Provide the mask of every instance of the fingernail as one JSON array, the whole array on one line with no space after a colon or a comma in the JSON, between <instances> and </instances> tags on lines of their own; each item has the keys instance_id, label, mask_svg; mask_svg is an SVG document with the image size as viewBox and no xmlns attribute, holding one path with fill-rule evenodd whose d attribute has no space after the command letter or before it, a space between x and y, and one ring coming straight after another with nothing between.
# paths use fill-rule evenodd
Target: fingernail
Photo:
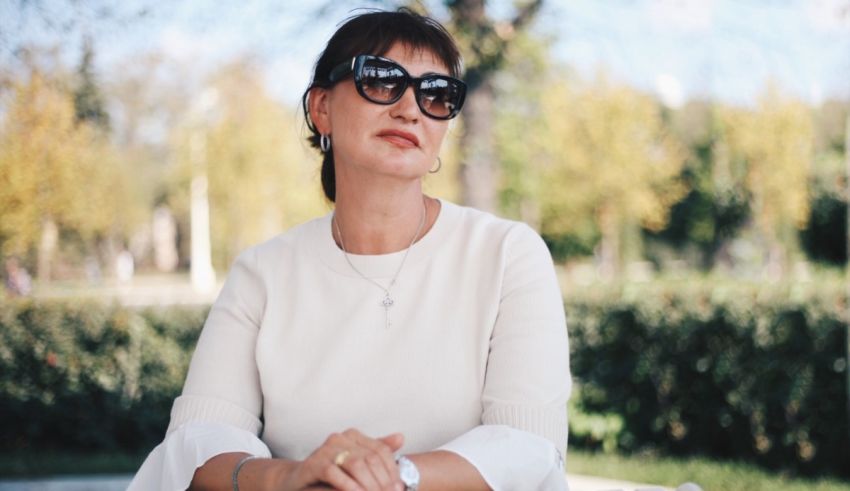
<instances>
[{"instance_id":1,"label":"fingernail","mask_svg":"<svg viewBox=\"0 0 850 491\"><path fill-rule=\"evenodd\" d=\"M404 487L403 484L397 483L395 487L396 491L404 491Z\"/></svg>"}]
</instances>

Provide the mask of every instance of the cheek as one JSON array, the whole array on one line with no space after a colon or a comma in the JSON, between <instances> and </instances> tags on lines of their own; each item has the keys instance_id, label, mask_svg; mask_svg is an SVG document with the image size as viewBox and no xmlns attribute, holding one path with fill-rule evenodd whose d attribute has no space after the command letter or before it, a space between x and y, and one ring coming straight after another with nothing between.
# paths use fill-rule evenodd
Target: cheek
<instances>
[{"instance_id":1,"label":"cheek","mask_svg":"<svg viewBox=\"0 0 850 491\"><path fill-rule=\"evenodd\" d=\"M371 124L367 114L353 107L349 106L347 107L340 107L331 114L330 120L332 136L338 144L347 146L354 145L366 138L366 133Z\"/></svg>"},{"instance_id":2,"label":"cheek","mask_svg":"<svg viewBox=\"0 0 850 491\"><path fill-rule=\"evenodd\" d=\"M446 135L448 128L448 123L438 123L432 127L428 129L428 136L432 146L434 154L439 153Z\"/></svg>"},{"instance_id":3,"label":"cheek","mask_svg":"<svg viewBox=\"0 0 850 491\"><path fill-rule=\"evenodd\" d=\"M366 124L368 113L367 109L351 83L344 82L336 86L330 96L328 103L329 122L331 126L330 131L334 134L341 137L344 134L359 133L363 126Z\"/></svg>"}]
</instances>

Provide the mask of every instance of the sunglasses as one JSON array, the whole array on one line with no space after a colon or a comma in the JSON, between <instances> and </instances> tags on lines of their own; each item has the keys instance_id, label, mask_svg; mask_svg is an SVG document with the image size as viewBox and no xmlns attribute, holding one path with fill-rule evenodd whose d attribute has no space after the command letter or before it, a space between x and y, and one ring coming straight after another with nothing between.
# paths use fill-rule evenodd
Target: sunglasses
<instances>
[{"instance_id":1,"label":"sunglasses","mask_svg":"<svg viewBox=\"0 0 850 491\"><path fill-rule=\"evenodd\" d=\"M371 55L357 55L349 62L341 63L330 72L329 81L334 84L352 72L357 91L365 99L376 104L387 105L393 104L401 98L409 85L413 86L416 102L423 114L434 119L445 120L454 118L460 111L464 103L466 92L466 85L463 81L445 75L429 74L417 78L412 76L399 64L389 59Z\"/></svg>"}]
</instances>

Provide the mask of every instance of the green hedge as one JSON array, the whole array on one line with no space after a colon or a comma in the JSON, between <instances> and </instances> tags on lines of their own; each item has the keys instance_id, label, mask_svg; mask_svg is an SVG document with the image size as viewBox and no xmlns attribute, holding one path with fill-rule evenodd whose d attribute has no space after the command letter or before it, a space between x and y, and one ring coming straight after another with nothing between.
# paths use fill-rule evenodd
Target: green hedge
<instances>
[{"instance_id":1,"label":"green hedge","mask_svg":"<svg viewBox=\"0 0 850 491\"><path fill-rule=\"evenodd\" d=\"M701 284L651 284L566 291L573 374L578 387L571 403L571 446L638 451L650 449L680 455L698 454L751 460L767 466L805 472L848 473L848 429L845 349L847 341L841 313L847 308L840 281L775 287ZM207 308L138 311L95 302L17 301L0 304L0 451L78 450L135 452L148 450L160 441L168 421L171 404L181 388L190 356Z\"/></svg>"},{"instance_id":2,"label":"green hedge","mask_svg":"<svg viewBox=\"0 0 850 491\"><path fill-rule=\"evenodd\" d=\"M850 471L847 395L846 330L842 315L847 306L841 282L776 286L688 284L634 285L622 288L589 289L568 298L567 309L571 346L571 365L578 389L573 402L576 409L570 445L637 451L651 449L680 455L697 454L750 460L772 468L781 468L806 473L833 472L847 476Z\"/></svg>"},{"instance_id":3,"label":"green hedge","mask_svg":"<svg viewBox=\"0 0 850 491\"><path fill-rule=\"evenodd\" d=\"M95 302L16 301L0 303L0 451L79 450L119 450L132 452L149 449L161 440L168 421L171 404L181 388L193 346L207 309L163 311L149 310L140 312Z\"/></svg>"}]
</instances>

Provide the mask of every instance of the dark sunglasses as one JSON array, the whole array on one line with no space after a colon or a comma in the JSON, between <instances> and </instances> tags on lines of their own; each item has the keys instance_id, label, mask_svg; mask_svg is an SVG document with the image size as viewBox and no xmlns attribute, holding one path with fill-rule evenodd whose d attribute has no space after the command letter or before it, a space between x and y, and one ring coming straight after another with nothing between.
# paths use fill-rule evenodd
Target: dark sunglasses
<instances>
[{"instance_id":1,"label":"dark sunglasses","mask_svg":"<svg viewBox=\"0 0 850 491\"><path fill-rule=\"evenodd\" d=\"M454 118L460 111L464 103L466 92L466 85L463 81L445 75L429 74L417 78L413 77L399 64L389 59L371 55L357 55L349 62L342 63L333 69L329 76L329 82L336 83L352 72L357 91L364 98L376 104L389 105L398 101L403 95L409 85L413 85L416 102L423 113L433 119L446 120Z\"/></svg>"}]
</instances>

